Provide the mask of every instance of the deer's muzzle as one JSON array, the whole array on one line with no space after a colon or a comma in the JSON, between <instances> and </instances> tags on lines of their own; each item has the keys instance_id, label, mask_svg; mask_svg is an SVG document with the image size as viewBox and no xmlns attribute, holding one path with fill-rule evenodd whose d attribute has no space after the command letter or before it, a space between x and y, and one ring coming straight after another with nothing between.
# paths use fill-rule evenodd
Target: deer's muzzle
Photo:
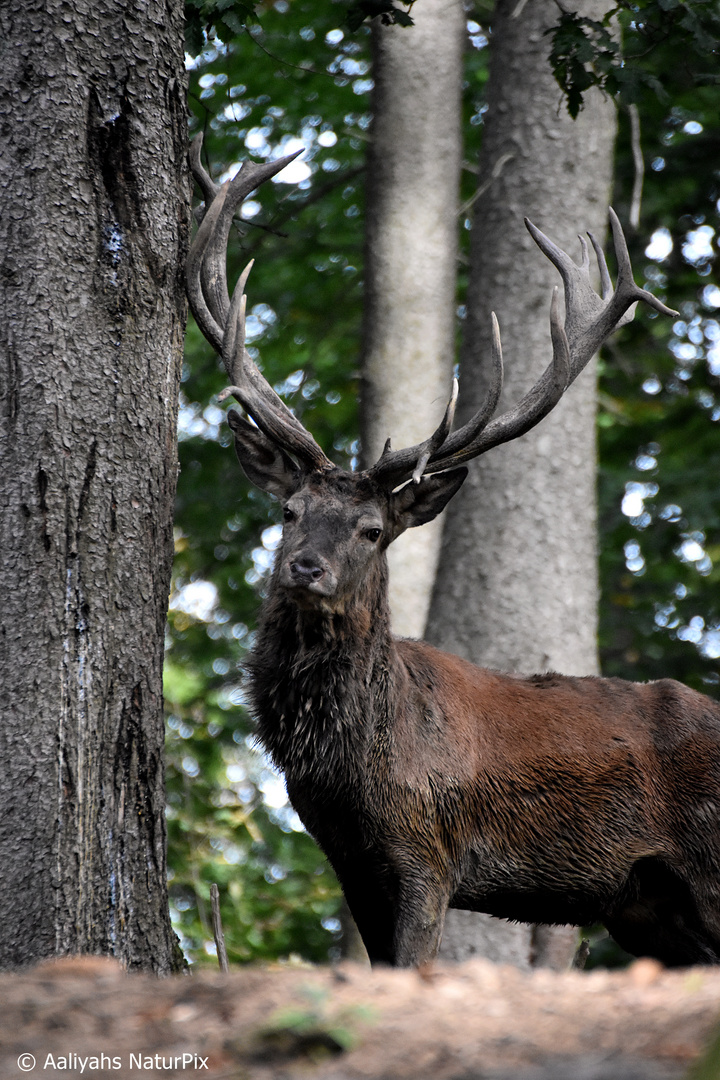
<instances>
[{"instance_id":1,"label":"deer's muzzle","mask_svg":"<svg viewBox=\"0 0 720 1080\"><path fill-rule=\"evenodd\" d=\"M298 598L309 593L325 598L333 596L337 589L337 578L330 568L326 560L314 553L306 552L289 557L283 564L280 577L282 585L287 589L298 594Z\"/></svg>"}]
</instances>

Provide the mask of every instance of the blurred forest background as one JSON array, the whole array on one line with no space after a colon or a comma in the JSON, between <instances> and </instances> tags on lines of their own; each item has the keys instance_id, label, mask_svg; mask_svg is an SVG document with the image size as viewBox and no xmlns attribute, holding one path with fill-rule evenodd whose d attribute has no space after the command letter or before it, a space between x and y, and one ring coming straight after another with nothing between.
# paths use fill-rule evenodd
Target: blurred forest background
<instances>
[{"instance_id":1,"label":"blurred forest background","mask_svg":"<svg viewBox=\"0 0 720 1080\"><path fill-rule=\"evenodd\" d=\"M640 680L671 676L714 696L720 693L720 292L716 278L720 201L720 94L716 54L718 18L706 1L644 0L619 8L625 64L619 67L612 40L592 56L595 75L614 96L619 116L614 202L626 229L637 280L681 312L674 324L644 309L603 351L599 388L601 655L604 674ZM219 361L190 321L180 405L180 475L176 522L176 561L167 636L166 677L170 894L174 922L189 960L214 963L209 897L211 882L219 882L230 963L300 956L320 963L339 954L340 894L334 875L286 801L284 783L255 748L250 720L243 706L242 670L262 592L280 534L278 505L244 481L216 397L225 384ZM248 156L260 161L304 147L306 153L244 205L229 254L231 282L249 258L257 258L249 283L248 338L270 380L337 464L351 468L358 454L358 362L362 318L364 171L372 89L367 5L294 0L255 5L231 0L189 0L187 44L192 135L203 130L205 163L216 180L227 179ZM482 136L492 7L480 1L468 4L463 109L466 162L476 162ZM560 108L576 109L588 76L587 27L572 15L561 17L552 42ZM472 166L463 169L458 331L463 319L469 212L477 181ZM642 200L638 205L639 151L645 164Z\"/></svg>"}]
</instances>

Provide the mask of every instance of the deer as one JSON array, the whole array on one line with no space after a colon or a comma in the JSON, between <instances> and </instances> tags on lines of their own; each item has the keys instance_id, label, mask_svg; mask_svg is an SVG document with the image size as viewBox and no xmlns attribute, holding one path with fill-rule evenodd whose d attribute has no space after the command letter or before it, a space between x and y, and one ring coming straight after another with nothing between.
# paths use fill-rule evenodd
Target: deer
<instances>
[{"instance_id":1,"label":"deer","mask_svg":"<svg viewBox=\"0 0 720 1080\"><path fill-rule=\"evenodd\" d=\"M600 276L600 295L592 285L589 247L582 237L579 264L528 220L526 228L559 273L564 288L564 321L555 287L550 310L551 361L536 383L511 410L495 417L504 376L500 334L493 314L492 381L485 402L468 422L453 430L457 380L440 425L422 444L395 450L389 440L376 464L353 473L336 466L264 377L245 347L246 267L230 298L226 275L226 247L233 216L249 193L292 160L244 164L235 178L219 187L201 165L199 139L191 147L192 170L205 199L205 212L187 258L187 291L197 325L224 362L230 383L219 398L234 397L242 409L227 412L238 461L250 481L282 504L283 530L248 666L248 695L260 742L284 777L290 803L333 867L372 963L401 967L422 966L436 956L447 908L462 908L527 923L583 926L600 923L632 955L654 957L666 966L720 963L720 705L670 678L648 683L544 673L529 677L483 669L417 640L395 638L390 629L386 549L404 530L424 524L439 514L465 481L470 460L529 431L550 412L613 330L631 320L639 300L665 316L677 314L635 282L623 230L612 209L609 215L618 270L614 288L600 243L588 233Z\"/></svg>"}]
</instances>

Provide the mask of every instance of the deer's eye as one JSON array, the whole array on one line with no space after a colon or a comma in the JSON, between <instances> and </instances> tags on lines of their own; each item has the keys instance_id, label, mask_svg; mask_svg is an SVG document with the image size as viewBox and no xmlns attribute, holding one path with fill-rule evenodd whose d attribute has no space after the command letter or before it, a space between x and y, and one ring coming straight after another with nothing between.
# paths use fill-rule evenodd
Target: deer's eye
<instances>
[{"instance_id":1,"label":"deer's eye","mask_svg":"<svg viewBox=\"0 0 720 1080\"><path fill-rule=\"evenodd\" d=\"M364 534L366 539L373 543L377 542L380 537L382 530L378 528L372 528L367 530L366 530Z\"/></svg>"},{"instance_id":2,"label":"deer's eye","mask_svg":"<svg viewBox=\"0 0 720 1080\"><path fill-rule=\"evenodd\" d=\"M294 520L295 516L294 512L288 507L283 508L283 517L285 522L289 522Z\"/></svg>"}]
</instances>

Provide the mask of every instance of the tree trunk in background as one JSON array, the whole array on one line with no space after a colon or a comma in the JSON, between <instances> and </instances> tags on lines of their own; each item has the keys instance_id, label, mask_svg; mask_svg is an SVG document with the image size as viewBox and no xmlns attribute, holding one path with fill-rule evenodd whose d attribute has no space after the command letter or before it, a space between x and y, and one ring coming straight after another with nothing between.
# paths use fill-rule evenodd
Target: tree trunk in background
<instances>
[{"instance_id":1,"label":"tree trunk in background","mask_svg":"<svg viewBox=\"0 0 720 1080\"><path fill-rule=\"evenodd\" d=\"M369 149L366 223L365 308L361 426L364 466L375 462L389 436L396 447L412 445L428 437L441 419L450 389L455 347L455 317L458 189L461 158L461 84L465 18L461 0L424 0L413 8L413 28L387 27L374 20L374 78L372 142ZM418 637L423 635L440 542L440 521L410 530L389 549L391 606L394 632L400 635Z\"/></svg>"},{"instance_id":2,"label":"tree trunk in background","mask_svg":"<svg viewBox=\"0 0 720 1080\"><path fill-rule=\"evenodd\" d=\"M554 412L526 437L496 449L473 466L463 488L449 507L426 637L435 644L484 666L525 673L553 670L582 676L598 672L595 468L595 381L592 369L583 374ZM466 327L461 362L460 421L464 421L483 399L490 348L490 311L499 315L507 377L501 411L514 404L539 376L550 357L549 297L560 276L534 245L522 222L525 214L571 254L579 256L577 233L588 229L604 237L611 182L615 118L612 102L591 93L576 123L569 118L547 61L550 44L543 31L558 20L555 0L498 0L492 26L489 94L480 165L480 190L473 226ZM574 938L566 932L562 959L549 960L552 932L507 923L484 916L451 912L441 954L458 958L476 953L519 963L566 963ZM606 0L580 3L580 13L596 18L610 7Z\"/></svg>"},{"instance_id":3,"label":"tree trunk in background","mask_svg":"<svg viewBox=\"0 0 720 1080\"><path fill-rule=\"evenodd\" d=\"M177 0L150 6L127 0L31 0L3 7L0 17L0 114L2 118L0 273L3 318L0 324L0 501L2 508L0 583L0 762L0 964L7 969L53 955L84 952L115 955L129 966L167 973L177 967L177 942L170 926L166 888L162 689L163 640L172 556L172 512L176 478L175 430L185 311L182 274L187 239L189 192L186 183L186 116L183 53L183 5Z\"/></svg>"}]
</instances>

